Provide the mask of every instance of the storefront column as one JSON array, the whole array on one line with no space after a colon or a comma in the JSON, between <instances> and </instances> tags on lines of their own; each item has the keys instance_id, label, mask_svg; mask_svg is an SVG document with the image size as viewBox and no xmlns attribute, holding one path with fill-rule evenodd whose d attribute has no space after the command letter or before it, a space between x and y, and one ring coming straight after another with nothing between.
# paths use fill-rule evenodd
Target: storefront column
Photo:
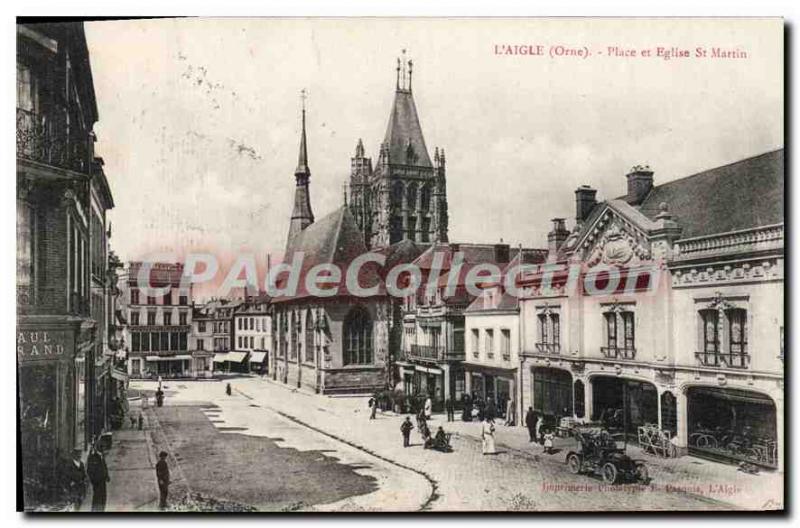
<instances>
[{"instance_id":1,"label":"storefront column","mask_svg":"<svg viewBox=\"0 0 800 528\"><path fill-rule=\"evenodd\" d=\"M445 364L441 366L443 371L443 402L447 402L452 398L451 391L451 387L450 364Z\"/></svg>"},{"instance_id":2,"label":"storefront column","mask_svg":"<svg viewBox=\"0 0 800 528\"><path fill-rule=\"evenodd\" d=\"M676 425L677 429L676 442L677 447L681 448L685 451L688 444L688 399L685 390L680 390L675 394L676 400Z\"/></svg>"},{"instance_id":3,"label":"storefront column","mask_svg":"<svg viewBox=\"0 0 800 528\"><path fill-rule=\"evenodd\" d=\"M585 405L584 414L586 421L590 421L594 418L593 416L594 412L593 407L593 386L591 377L584 380L584 397Z\"/></svg>"}]
</instances>

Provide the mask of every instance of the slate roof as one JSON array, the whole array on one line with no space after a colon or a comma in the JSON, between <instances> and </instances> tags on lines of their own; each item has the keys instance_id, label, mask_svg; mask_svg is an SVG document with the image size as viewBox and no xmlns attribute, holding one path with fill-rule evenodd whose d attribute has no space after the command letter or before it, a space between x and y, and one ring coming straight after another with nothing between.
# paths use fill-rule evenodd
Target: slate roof
<instances>
[{"instance_id":1,"label":"slate roof","mask_svg":"<svg viewBox=\"0 0 800 528\"><path fill-rule=\"evenodd\" d=\"M779 149L695 174L654 187L639 207L640 212L653 221L659 212L659 204L666 202L674 219L682 229L681 238L689 238L782 223L784 219L784 149Z\"/></svg>"},{"instance_id":2,"label":"slate roof","mask_svg":"<svg viewBox=\"0 0 800 528\"><path fill-rule=\"evenodd\" d=\"M433 167L426 147L413 97L410 91L404 90L397 90L387 126L384 142L389 148L389 162L425 167ZM412 160L407 160L407 150L410 142L416 159Z\"/></svg>"},{"instance_id":3,"label":"slate roof","mask_svg":"<svg viewBox=\"0 0 800 528\"><path fill-rule=\"evenodd\" d=\"M368 251L355 220L347 206L343 206L305 228L289 241L286 254L289 264L295 254L301 251L304 255L297 291L294 296L281 296L273 298L271 302L276 303L310 297L312 295L305 289L305 275L314 266L321 264L333 264L339 267L342 273L337 295L343 296L347 295L345 280L345 274L350 263L358 256ZM368 263L360 267L359 283L363 289L382 284L377 264ZM278 279L277 288L284 288L287 278Z\"/></svg>"}]
</instances>

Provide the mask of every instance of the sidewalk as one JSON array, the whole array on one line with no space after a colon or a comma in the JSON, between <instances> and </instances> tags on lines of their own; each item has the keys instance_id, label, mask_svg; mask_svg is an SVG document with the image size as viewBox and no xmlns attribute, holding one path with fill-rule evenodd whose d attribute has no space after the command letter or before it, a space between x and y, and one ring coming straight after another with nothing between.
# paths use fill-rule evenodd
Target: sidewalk
<instances>
[{"instance_id":1,"label":"sidewalk","mask_svg":"<svg viewBox=\"0 0 800 528\"><path fill-rule=\"evenodd\" d=\"M122 429L114 431L112 448L106 455L106 462L108 467L110 479L107 486L107 495L106 512L157 511L159 495L155 477L155 461L150 445L148 421L145 414L145 430L131 429L127 419ZM89 489L82 511L91 511L91 485ZM131 412L138 417L140 407L131 405Z\"/></svg>"}]
</instances>

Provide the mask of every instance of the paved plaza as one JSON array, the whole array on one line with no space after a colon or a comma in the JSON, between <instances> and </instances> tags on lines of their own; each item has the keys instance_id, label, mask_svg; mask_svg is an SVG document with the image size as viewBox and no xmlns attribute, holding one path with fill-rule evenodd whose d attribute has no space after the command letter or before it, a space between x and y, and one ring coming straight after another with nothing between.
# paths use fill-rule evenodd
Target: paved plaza
<instances>
[{"instance_id":1,"label":"paved plaza","mask_svg":"<svg viewBox=\"0 0 800 528\"><path fill-rule=\"evenodd\" d=\"M563 461L568 444L562 441L554 455L543 454L541 447L528 442L525 428L498 426L498 455L481 455L479 423L446 422L444 415L435 415L430 425L452 432L452 454L423 449L419 434L412 432L412 447L403 448L399 427L404 416L381 412L371 421L365 398L319 396L252 375L212 381L165 381L165 407L140 409L141 399L132 400L132 413L143 412L146 427L120 430L108 459L112 477L108 509L116 511L151 511L157 509L158 492L153 469L158 451L167 450L172 471L171 508L200 510L208 500L227 510L292 511L334 511L505 510L509 511L616 510L713 510L733 508L778 507L780 499L780 479L773 474L747 475L729 466L688 457L672 460L657 459L629 446L632 456L645 458L653 480L649 486L627 485L606 486L596 477L569 474ZM133 382L132 392L152 393L155 382ZM232 395L226 395L225 383L232 385Z\"/></svg>"}]
</instances>

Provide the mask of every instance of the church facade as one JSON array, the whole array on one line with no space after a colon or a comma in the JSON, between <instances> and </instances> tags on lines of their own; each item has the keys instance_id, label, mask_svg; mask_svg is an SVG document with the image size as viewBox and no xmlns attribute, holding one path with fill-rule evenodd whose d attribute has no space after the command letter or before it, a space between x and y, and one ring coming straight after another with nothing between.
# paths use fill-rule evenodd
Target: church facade
<instances>
[{"instance_id":1,"label":"church facade","mask_svg":"<svg viewBox=\"0 0 800 528\"><path fill-rule=\"evenodd\" d=\"M377 286L376 295L356 298L344 286L326 296L312 295L303 289L286 296L275 296L272 301L272 346L270 350L270 374L275 380L327 394L346 393L366 393L395 386L394 356L399 351L401 320L400 300L390 297L385 290L386 273L393 266L414 261L432 242L447 241L448 226L444 150L436 148L432 161L425 143L411 90L412 61L398 61L395 95L384 139L380 146L377 164L373 167L372 158L366 157L363 142L359 139L351 165L348 202L319 220L314 217L310 196L311 171L308 154L305 107L302 113L302 126L298 163L295 173L295 199L286 243L285 260L290 261L295 254L304 253L303 271L321 264L337 266L343 273L355 258L371 250L387 257L385 267L365 265L358 279L362 289Z\"/></svg>"}]
</instances>

